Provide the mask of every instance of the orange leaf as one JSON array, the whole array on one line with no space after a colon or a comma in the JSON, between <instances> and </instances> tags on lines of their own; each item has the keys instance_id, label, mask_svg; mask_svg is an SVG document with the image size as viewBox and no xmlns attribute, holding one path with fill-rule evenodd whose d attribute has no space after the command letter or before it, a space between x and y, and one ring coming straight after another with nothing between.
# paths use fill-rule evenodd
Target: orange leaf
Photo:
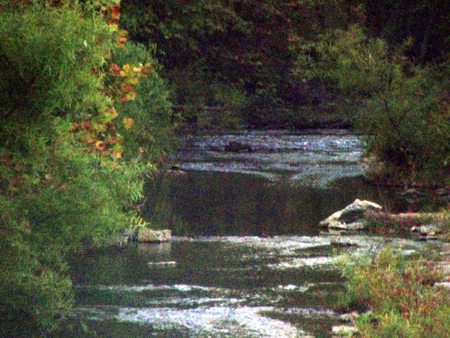
<instances>
[{"instance_id":1,"label":"orange leaf","mask_svg":"<svg viewBox=\"0 0 450 338\"><path fill-rule=\"evenodd\" d=\"M117 20L108 20L108 24L112 26L115 29L113 30L117 30L119 26L119 24Z\"/></svg>"},{"instance_id":2,"label":"orange leaf","mask_svg":"<svg viewBox=\"0 0 450 338\"><path fill-rule=\"evenodd\" d=\"M120 66L116 65L117 64L112 64L109 69L112 74L116 75L116 76L120 74L121 69Z\"/></svg>"},{"instance_id":3,"label":"orange leaf","mask_svg":"<svg viewBox=\"0 0 450 338\"><path fill-rule=\"evenodd\" d=\"M112 145L114 145L117 141L117 140L116 136L112 135L109 140L109 144Z\"/></svg>"},{"instance_id":4,"label":"orange leaf","mask_svg":"<svg viewBox=\"0 0 450 338\"><path fill-rule=\"evenodd\" d=\"M151 66L145 66L145 68L144 66L140 72L141 77L142 76L146 76L150 74L151 72Z\"/></svg>"},{"instance_id":5,"label":"orange leaf","mask_svg":"<svg viewBox=\"0 0 450 338\"><path fill-rule=\"evenodd\" d=\"M95 150L99 151L103 151L104 150L106 146L104 142L102 141L97 141L95 144Z\"/></svg>"},{"instance_id":6,"label":"orange leaf","mask_svg":"<svg viewBox=\"0 0 450 338\"><path fill-rule=\"evenodd\" d=\"M127 130L130 129L133 123L133 120L130 118L125 118L124 121L125 126Z\"/></svg>"},{"instance_id":7,"label":"orange leaf","mask_svg":"<svg viewBox=\"0 0 450 338\"><path fill-rule=\"evenodd\" d=\"M122 154L123 150L117 150L119 151L114 151L113 154L115 157L119 159L122 158Z\"/></svg>"},{"instance_id":8,"label":"orange leaf","mask_svg":"<svg viewBox=\"0 0 450 338\"><path fill-rule=\"evenodd\" d=\"M114 108L112 108L108 110L105 112L112 114L113 116L113 118L115 118L119 115L118 114Z\"/></svg>"},{"instance_id":9,"label":"orange leaf","mask_svg":"<svg viewBox=\"0 0 450 338\"><path fill-rule=\"evenodd\" d=\"M121 18L120 17L120 8L119 6L115 6L110 9L111 10L112 18L117 19Z\"/></svg>"}]
</instances>

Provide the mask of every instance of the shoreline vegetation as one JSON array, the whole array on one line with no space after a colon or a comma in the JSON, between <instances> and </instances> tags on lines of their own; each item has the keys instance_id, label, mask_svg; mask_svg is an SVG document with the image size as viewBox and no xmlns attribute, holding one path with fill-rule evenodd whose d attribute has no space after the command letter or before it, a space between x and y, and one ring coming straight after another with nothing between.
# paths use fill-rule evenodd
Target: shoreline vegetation
<instances>
[{"instance_id":1,"label":"shoreline vegetation","mask_svg":"<svg viewBox=\"0 0 450 338\"><path fill-rule=\"evenodd\" d=\"M346 127L371 137L367 147L367 156L376 159L368 180L381 184L397 184L407 187L450 187L450 46L450 2L426 0L407 2L356 0L271 1L211 0L200 1L118 0L0 0L0 232L0 316L0 336L44 336L58 331L70 314L73 303L72 285L65 256L71 253L108 243L125 229L149 225L140 215L144 183L149 171L163 167L173 144L173 133L187 125L202 130L211 126L224 128L263 128ZM384 250L378 256L343 268L352 299L374 311L356 324L363 337L395 336L400 337L449 337L448 302L444 289L429 289L439 273L418 261Z\"/></svg>"}]
</instances>

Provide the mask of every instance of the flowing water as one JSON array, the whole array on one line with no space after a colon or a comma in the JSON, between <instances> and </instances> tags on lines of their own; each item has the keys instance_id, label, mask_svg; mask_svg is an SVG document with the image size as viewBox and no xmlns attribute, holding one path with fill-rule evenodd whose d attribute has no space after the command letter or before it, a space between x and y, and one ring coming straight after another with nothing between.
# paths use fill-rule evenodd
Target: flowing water
<instances>
[{"instance_id":1,"label":"flowing water","mask_svg":"<svg viewBox=\"0 0 450 338\"><path fill-rule=\"evenodd\" d=\"M170 172L149 182L144 212L155 223L172 229L176 235L172 242L159 244L135 244L98 250L79 257L73 262L72 274L77 300L75 315L83 319L101 337L330 337L332 326L340 323L339 315L332 310L343 284L336 262L344 254L358 255L362 252L378 249L387 242L413 251L424 244L407 239L390 239L359 234L335 235L324 233L317 226L320 220L351 203L356 198L371 200L396 211L406 206L394 193L366 185L361 176L364 169L361 157L364 148L363 137L343 132L310 132L296 133L273 131L218 135L188 136L172 160L183 170ZM233 153L222 151L232 141L250 145L253 151Z\"/></svg>"}]
</instances>

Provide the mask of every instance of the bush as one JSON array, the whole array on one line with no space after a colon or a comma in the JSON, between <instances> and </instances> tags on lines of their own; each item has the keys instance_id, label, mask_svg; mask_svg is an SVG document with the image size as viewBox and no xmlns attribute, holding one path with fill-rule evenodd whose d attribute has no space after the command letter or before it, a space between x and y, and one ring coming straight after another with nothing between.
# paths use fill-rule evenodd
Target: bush
<instances>
[{"instance_id":1,"label":"bush","mask_svg":"<svg viewBox=\"0 0 450 338\"><path fill-rule=\"evenodd\" d=\"M446 289L433 287L434 283L442 280L442 273L433 263L422 258L415 259L411 257L407 257L392 249L387 248L374 255L347 261L343 271L343 276L347 279L348 287L348 292L345 296L345 302L350 309L367 310L372 311L355 318L355 324L362 337L406 337L410 338L445 337L450 336L450 321L448 314L450 307L450 292Z\"/></svg>"},{"instance_id":2,"label":"bush","mask_svg":"<svg viewBox=\"0 0 450 338\"><path fill-rule=\"evenodd\" d=\"M380 39L368 39L360 28L355 26L346 31L338 30L329 32L313 46L306 46L299 59L299 68L304 70L300 73L304 78L326 80L338 88L343 97L359 104L357 127L364 133L369 135L367 153L373 155L385 164L384 171L374 175L372 179L382 179L390 182L419 185L430 184L445 184L449 182L450 148L450 121L447 117L450 99L449 93L445 90L448 86L448 65L432 66L425 68L413 65L404 55L403 50L408 48L410 41L405 41L404 46L395 50Z\"/></svg>"}]
</instances>

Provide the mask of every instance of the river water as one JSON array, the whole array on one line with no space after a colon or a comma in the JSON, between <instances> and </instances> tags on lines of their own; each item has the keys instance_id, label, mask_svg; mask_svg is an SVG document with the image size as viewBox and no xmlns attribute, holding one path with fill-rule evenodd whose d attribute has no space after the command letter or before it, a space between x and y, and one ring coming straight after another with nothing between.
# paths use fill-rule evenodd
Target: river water
<instances>
[{"instance_id":1,"label":"river water","mask_svg":"<svg viewBox=\"0 0 450 338\"><path fill-rule=\"evenodd\" d=\"M175 235L172 242L159 244L140 244L102 249L82 255L72 262L72 273L77 301L74 313L102 337L330 337L332 326L342 322L333 307L344 286L336 263L343 254L355 255L372 250L377 250L387 242L414 251L424 245L407 238L397 239L357 234L324 234L318 227L319 221L358 198L372 200L393 211L410 208L393 192L365 184L362 178L364 167L361 158L364 147L364 137L345 132L328 131L295 133L282 131L254 132L235 134L188 136L172 159L181 169L154 178L148 183L145 214L156 225L173 229ZM252 152L229 153L222 150L232 141L251 145Z\"/></svg>"}]
</instances>

